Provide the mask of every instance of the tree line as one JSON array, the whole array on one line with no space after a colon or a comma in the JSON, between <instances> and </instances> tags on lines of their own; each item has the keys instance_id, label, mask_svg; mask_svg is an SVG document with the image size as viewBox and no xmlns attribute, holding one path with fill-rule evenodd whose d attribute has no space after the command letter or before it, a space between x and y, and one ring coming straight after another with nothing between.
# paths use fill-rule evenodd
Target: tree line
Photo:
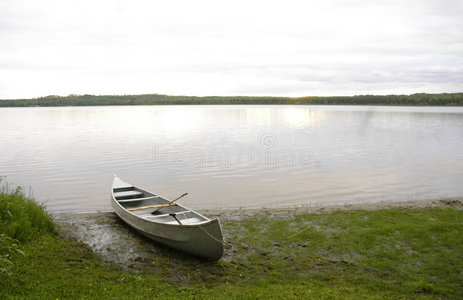
<instances>
[{"instance_id":1,"label":"tree line","mask_svg":"<svg viewBox=\"0 0 463 300\"><path fill-rule=\"evenodd\" d=\"M78 95L60 96L54 95L30 99L6 100L0 100L0 107L23 107L46 106L98 106L121 105L229 105L262 104L284 105L288 104L307 105L383 105L406 106L463 106L463 93L446 93L434 94L418 93L409 95L368 95L346 96L318 96L294 97L241 96L173 96L157 94L131 95Z\"/></svg>"}]
</instances>

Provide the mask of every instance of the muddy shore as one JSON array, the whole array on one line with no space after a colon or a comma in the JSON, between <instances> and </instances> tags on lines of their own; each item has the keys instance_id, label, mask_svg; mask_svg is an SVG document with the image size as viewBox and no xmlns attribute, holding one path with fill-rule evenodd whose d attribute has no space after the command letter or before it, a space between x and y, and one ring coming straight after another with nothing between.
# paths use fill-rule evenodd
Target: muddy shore
<instances>
[{"instance_id":1,"label":"muddy shore","mask_svg":"<svg viewBox=\"0 0 463 300\"><path fill-rule=\"evenodd\" d=\"M151 256L163 256L177 258L184 255L147 239L129 227L112 212L99 212L97 213L61 213L53 214L54 219L59 226L59 234L64 238L70 238L87 244L106 261L115 263L123 268L134 269L142 265ZM434 207L439 208L450 208L463 209L463 198L453 198L451 199L399 202L388 203L384 202L365 204L337 205L310 207L298 206L283 208L244 209L221 210L197 210L201 213L210 218L218 217L224 223L223 230L224 236L227 242L222 260L231 262L233 255L233 250L236 246L232 238L238 234L236 226L226 227L227 221L241 221L251 219L292 219L295 215L308 214L317 214L328 213L336 211L357 210L402 209L418 209Z\"/></svg>"}]
</instances>

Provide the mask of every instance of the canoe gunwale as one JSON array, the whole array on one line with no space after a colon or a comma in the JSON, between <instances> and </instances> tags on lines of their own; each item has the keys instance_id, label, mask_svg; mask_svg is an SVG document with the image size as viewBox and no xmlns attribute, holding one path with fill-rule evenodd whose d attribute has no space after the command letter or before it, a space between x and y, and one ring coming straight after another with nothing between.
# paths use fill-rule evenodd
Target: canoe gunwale
<instances>
[{"instance_id":1,"label":"canoe gunwale","mask_svg":"<svg viewBox=\"0 0 463 300\"><path fill-rule=\"evenodd\" d=\"M209 219L209 218L189 208L179 204L172 205L177 206L183 208L185 211L182 211L182 213L186 212L186 211L191 212L205 219L204 221L198 222L191 224L184 224L172 223L172 224L160 222L156 222L155 220L151 220L144 218L139 215L127 210L124 206L122 206L116 198L114 194L114 182L111 188L111 199L125 214L129 214L135 217L141 221L148 223L156 223L157 225L161 225L171 227L202 227L219 220L217 218L213 219ZM160 198L167 200L167 198L161 196L156 194L157 195L142 198L132 199L124 199L120 201L123 203L141 201L149 199ZM132 187L139 190L143 191L147 191L147 190L134 185L129 185ZM127 219L118 214L117 215L125 221Z\"/></svg>"},{"instance_id":2,"label":"canoe gunwale","mask_svg":"<svg viewBox=\"0 0 463 300\"><path fill-rule=\"evenodd\" d=\"M194 213L201 217L205 219L204 221L198 222L192 224L184 223L186 224L156 222L155 220L151 220L144 218L139 215L129 211L119 203L114 194L114 183L111 189L112 201L120 207L120 209L124 211L124 213L129 214L135 217L144 222L149 223L156 223L157 225L161 225L171 227L202 227L218 220L219 219L210 219L204 216L199 213L188 208L182 205L176 204L173 206L178 206L182 208L186 211ZM148 197L136 199L126 199L122 200L121 199L122 203L134 201L140 201L145 200L149 198L160 198L167 199L159 195L158 195ZM134 185L132 185L133 188L144 191L148 191L147 190ZM118 214L118 216L127 222L125 218ZM134 225L130 223L130 225Z\"/></svg>"}]
</instances>

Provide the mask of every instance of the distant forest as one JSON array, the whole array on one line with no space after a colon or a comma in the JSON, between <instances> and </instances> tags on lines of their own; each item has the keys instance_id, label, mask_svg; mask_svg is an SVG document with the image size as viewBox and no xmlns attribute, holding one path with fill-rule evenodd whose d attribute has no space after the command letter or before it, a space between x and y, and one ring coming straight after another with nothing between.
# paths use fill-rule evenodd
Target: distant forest
<instances>
[{"instance_id":1,"label":"distant forest","mask_svg":"<svg viewBox=\"0 0 463 300\"><path fill-rule=\"evenodd\" d=\"M452 93L430 94L419 93L421 94L403 95L386 95L382 96L374 95L344 96L332 96L324 97L320 96L296 97L269 97L259 96L255 97L247 96L208 96L204 97L190 96L173 96L156 94L134 95L99 95L101 96L89 95L49 96L31 99L5 100L0 100L0 107L23 107L46 106L97 106L120 105L222 105L265 104L284 105L288 104L301 105L383 105L406 106L463 106L463 93Z\"/></svg>"}]
</instances>

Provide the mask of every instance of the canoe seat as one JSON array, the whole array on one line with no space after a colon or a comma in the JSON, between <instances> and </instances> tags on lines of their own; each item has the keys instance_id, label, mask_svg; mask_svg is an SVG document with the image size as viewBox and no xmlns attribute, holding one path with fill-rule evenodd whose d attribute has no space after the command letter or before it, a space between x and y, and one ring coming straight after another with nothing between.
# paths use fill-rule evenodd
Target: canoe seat
<instances>
[{"instance_id":1,"label":"canoe seat","mask_svg":"<svg viewBox=\"0 0 463 300\"><path fill-rule=\"evenodd\" d=\"M166 217L170 216L170 214L166 214L152 215L151 213L144 216L143 217L143 218L151 220L151 219L155 219L160 217L163 218L161 217ZM180 211L182 212L178 212L175 214L179 214L183 213L188 212L190 211Z\"/></svg>"},{"instance_id":2,"label":"canoe seat","mask_svg":"<svg viewBox=\"0 0 463 300\"><path fill-rule=\"evenodd\" d=\"M184 219L178 218L181 223L181 225L190 225L200 223L205 221L203 219L195 218L188 218ZM172 217L170 217L168 221L160 221L164 224L173 224L177 225L179 223Z\"/></svg>"},{"instance_id":3,"label":"canoe seat","mask_svg":"<svg viewBox=\"0 0 463 300\"><path fill-rule=\"evenodd\" d=\"M158 223L171 224L178 224L177 220L170 215L172 214L162 214L158 215L146 214L142 216L145 219L160 222ZM176 215L178 219L182 224L183 225L193 224L202 222L206 221L202 218L201 218L194 216L189 217L185 216L185 213L191 213L191 211L179 211L181 212L176 212Z\"/></svg>"},{"instance_id":4,"label":"canoe seat","mask_svg":"<svg viewBox=\"0 0 463 300\"><path fill-rule=\"evenodd\" d=\"M202 222L205 220L200 218L194 217L192 217L190 218L183 219L179 218L179 219L182 223L183 224L191 224L195 223Z\"/></svg>"},{"instance_id":5,"label":"canoe seat","mask_svg":"<svg viewBox=\"0 0 463 300\"><path fill-rule=\"evenodd\" d=\"M135 187L133 186L120 186L118 187L114 187L113 191L114 193L126 191L130 191L135 189Z\"/></svg>"},{"instance_id":6,"label":"canoe seat","mask_svg":"<svg viewBox=\"0 0 463 300\"><path fill-rule=\"evenodd\" d=\"M142 192L134 190L130 190L132 191L125 191L114 193L116 200L122 200L138 198L142 198L144 194Z\"/></svg>"}]
</instances>

